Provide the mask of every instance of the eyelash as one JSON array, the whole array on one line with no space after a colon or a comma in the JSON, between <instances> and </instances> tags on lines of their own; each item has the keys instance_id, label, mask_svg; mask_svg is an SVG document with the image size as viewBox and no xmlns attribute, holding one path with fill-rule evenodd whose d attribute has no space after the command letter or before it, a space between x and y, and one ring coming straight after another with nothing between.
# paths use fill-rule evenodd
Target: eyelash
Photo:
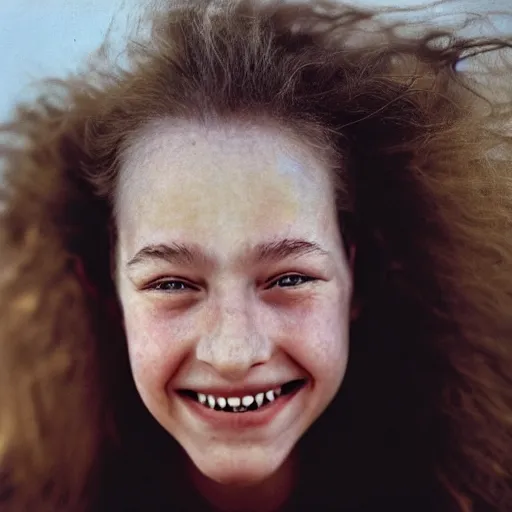
<instances>
[{"instance_id":1,"label":"eyelash","mask_svg":"<svg viewBox=\"0 0 512 512\"><path fill-rule=\"evenodd\" d=\"M179 293L185 290L166 290L158 287L170 283L178 283L187 284L186 282L181 280L176 279L170 279L168 280L160 281L148 286L149 289L157 291L163 291L169 293ZM273 285L286 278L296 277L300 278L304 281L302 284L309 282L317 281L318 279L310 276L299 274L288 274L280 277L269 284ZM301 285L295 286L286 286L281 288L296 288ZM192 285L188 285L189 289ZM272 288L273 286L269 287Z\"/></svg>"}]
</instances>

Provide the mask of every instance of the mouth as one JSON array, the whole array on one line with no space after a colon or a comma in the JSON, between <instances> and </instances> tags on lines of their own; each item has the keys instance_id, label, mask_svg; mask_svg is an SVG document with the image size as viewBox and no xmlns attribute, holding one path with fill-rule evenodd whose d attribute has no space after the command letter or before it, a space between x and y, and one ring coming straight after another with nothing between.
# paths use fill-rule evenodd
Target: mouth
<instances>
[{"instance_id":1,"label":"mouth","mask_svg":"<svg viewBox=\"0 0 512 512\"><path fill-rule=\"evenodd\" d=\"M295 379L275 388L263 391L253 395L251 394L243 396L218 396L210 394L205 394L186 389L178 390L179 394L200 404L207 409L229 413L245 413L257 411L277 402L281 401L282 398L298 392L306 383L307 379Z\"/></svg>"}]
</instances>

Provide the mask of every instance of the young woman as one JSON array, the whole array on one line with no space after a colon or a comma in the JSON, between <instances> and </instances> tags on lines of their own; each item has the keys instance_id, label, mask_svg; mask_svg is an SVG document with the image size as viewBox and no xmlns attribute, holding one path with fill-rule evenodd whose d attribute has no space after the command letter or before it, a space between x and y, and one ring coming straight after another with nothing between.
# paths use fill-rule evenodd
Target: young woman
<instances>
[{"instance_id":1,"label":"young woman","mask_svg":"<svg viewBox=\"0 0 512 512\"><path fill-rule=\"evenodd\" d=\"M74 76L31 105L20 105L11 123L4 124L0 275L0 501L2 510L40 512L206 510L254 511L293 510L482 512L512 510L512 249L511 140L505 129L510 119L508 90L491 90L486 102L475 82L455 68L464 58L509 46L507 39L460 39L450 32L405 33L373 13L326 2L299 3L195 0L154 11L151 39L128 44L129 66Z\"/></svg>"}]
</instances>

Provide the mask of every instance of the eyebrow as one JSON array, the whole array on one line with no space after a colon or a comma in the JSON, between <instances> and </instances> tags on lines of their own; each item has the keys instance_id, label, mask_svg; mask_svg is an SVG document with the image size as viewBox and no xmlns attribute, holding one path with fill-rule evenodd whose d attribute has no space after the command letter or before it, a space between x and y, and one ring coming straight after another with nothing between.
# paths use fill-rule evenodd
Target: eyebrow
<instances>
[{"instance_id":1,"label":"eyebrow","mask_svg":"<svg viewBox=\"0 0 512 512\"><path fill-rule=\"evenodd\" d=\"M132 268L142 264L160 260L173 264L199 264L212 267L216 266L215 257L196 244L187 244L175 242L171 244L162 244L148 245L139 250L133 258L126 264L126 268ZM274 263L292 257L297 257L309 254L327 256L331 254L315 242L297 238L286 238L283 239L260 243L249 249L249 261L262 263Z\"/></svg>"}]
</instances>

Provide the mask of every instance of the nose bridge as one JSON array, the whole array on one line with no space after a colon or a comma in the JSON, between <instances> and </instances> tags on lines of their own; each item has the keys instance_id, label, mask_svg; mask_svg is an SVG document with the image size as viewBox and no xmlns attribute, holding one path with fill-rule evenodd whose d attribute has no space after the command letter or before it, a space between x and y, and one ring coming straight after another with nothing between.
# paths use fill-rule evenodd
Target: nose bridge
<instances>
[{"instance_id":1,"label":"nose bridge","mask_svg":"<svg viewBox=\"0 0 512 512\"><path fill-rule=\"evenodd\" d=\"M214 367L221 376L228 379L241 379L249 370L254 365L263 363L269 359L271 354L270 342L264 331L264 325L259 325L252 304L247 298L237 298L232 296L223 301L219 300L219 305L212 314L212 320L207 331L197 344L196 355L198 359Z\"/></svg>"}]
</instances>

